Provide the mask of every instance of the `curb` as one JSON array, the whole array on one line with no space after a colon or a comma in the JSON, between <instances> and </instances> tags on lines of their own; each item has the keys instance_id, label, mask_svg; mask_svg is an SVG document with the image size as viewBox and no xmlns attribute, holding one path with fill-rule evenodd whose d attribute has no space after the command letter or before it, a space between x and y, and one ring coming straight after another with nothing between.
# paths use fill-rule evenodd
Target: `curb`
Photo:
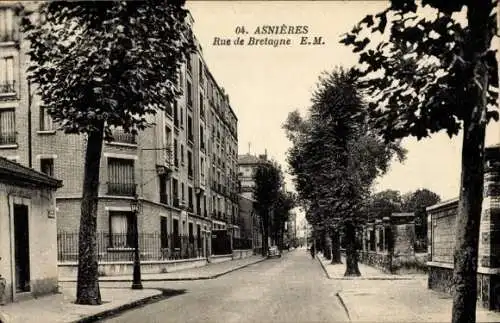
<instances>
[{"instance_id":1,"label":"curb","mask_svg":"<svg viewBox=\"0 0 500 323\"><path fill-rule=\"evenodd\" d=\"M315 256L315 257L319 262L325 274L328 279L332 279L332 278L329 274L325 266L319 257Z\"/></svg>"},{"instance_id":2,"label":"curb","mask_svg":"<svg viewBox=\"0 0 500 323\"><path fill-rule=\"evenodd\" d=\"M346 276L348 277L331 277L328 272L325 266L319 257L316 257L321 265L328 279L333 280L412 280L425 279L423 278L411 276L394 276L396 275L384 277L386 276L383 276L378 277L376 276L369 277L365 276L353 277Z\"/></svg>"},{"instance_id":3,"label":"curb","mask_svg":"<svg viewBox=\"0 0 500 323\"><path fill-rule=\"evenodd\" d=\"M223 272L212 275L208 275L192 277L177 277L171 278L167 277L163 278L141 278L142 282L173 281L186 281L207 280L217 278L226 274L266 260L268 258L262 258L262 259L233 268L230 269ZM131 282L132 280L131 278L126 280L122 279L100 279L99 281L100 283L115 282ZM76 279L70 278L61 278L58 282L76 282Z\"/></svg>"},{"instance_id":4,"label":"curb","mask_svg":"<svg viewBox=\"0 0 500 323\"><path fill-rule=\"evenodd\" d=\"M95 322L104 318L112 316L130 309L139 307L146 304L154 301L158 301L168 297L160 290L158 290L158 294L150 296L128 303L122 305L115 308L113 308L96 313L77 320L71 321L71 323L86 323Z\"/></svg>"}]
</instances>

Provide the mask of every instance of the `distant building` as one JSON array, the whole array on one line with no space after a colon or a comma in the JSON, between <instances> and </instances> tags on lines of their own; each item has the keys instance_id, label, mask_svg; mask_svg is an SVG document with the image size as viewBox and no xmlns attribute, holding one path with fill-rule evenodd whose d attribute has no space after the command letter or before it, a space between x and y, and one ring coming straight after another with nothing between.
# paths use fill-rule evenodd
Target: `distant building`
<instances>
[{"instance_id":1,"label":"distant building","mask_svg":"<svg viewBox=\"0 0 500 323\"><path fill-rule=\"evenodd\" d=\"M262 244L262 231L260 217L256 211L255 204L254 193L255 183L253 179L255 171L259 164L267 161L267 154L261 155L258 157L250 154L238 155L238 177L240 188L240 215L246 218L246 223L251 223L252 226L251 231L252 232L253 248L256 253L261 252ZM249 221L248 217L251 215L252 217Z\"/></svg>"}]
</instances>

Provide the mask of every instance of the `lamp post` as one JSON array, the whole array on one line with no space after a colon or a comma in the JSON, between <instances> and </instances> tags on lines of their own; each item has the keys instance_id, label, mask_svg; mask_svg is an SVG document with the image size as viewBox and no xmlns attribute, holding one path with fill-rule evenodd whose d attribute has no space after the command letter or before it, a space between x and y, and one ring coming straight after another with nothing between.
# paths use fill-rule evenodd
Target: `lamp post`
<instances>
[{"instance_id":1,"label":"lamp post","mask_svg":"<svg viewBox=\"0 0 500 323\"><path fill-rule=\"evenodd\" d=\"M133 235L134 243L134 253L133 272L133 276L132 289L143 289L141 278L140 263L139 245L138 222L138 215L141 210L141 205L139 200L137 194L136 194L130 204L134 217L133 224L134 222L134 237Z\"/></svg>"}]
</instances>

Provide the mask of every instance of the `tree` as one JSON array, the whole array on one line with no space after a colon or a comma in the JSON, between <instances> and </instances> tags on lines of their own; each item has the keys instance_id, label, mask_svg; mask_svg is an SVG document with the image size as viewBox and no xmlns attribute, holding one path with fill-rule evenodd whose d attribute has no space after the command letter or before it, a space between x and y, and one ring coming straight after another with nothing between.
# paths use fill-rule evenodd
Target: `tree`
<instances>
[{"instance_id":1,"label":"tree","mask_svg":"<svg viewBox=\"0 0 500 323\"><path fill-rule=\"evenodd\" d=\"M480 218L483 189L485 126L492 119L498 121L496 106L498 82L498 74L495 53L491 48L491 40L497 29L495 9L496 2L491 0L459 1L425 0L421 4L434 10L435 14L429 18L418 15L421 9L415 0L393 0L388 8L375 16L369 15L342 38L341 43L353 47L353 51L359 53L359 62L365 66L357 72L363 80L362 86L373 99L370 106L372 119L387 141L414 135L418 140L442 129L451 137L463 129L460 194L456 230L453 283L454 287L452 322L475 322L477 290L477 260ZM365 32L384 34L381 40L369 47L370 39L364 36ZM465 25L454 19L461 10L465 17Z\"/></svg>"},{"instance_id":2,"label":"tree","mask_svg":"<svg viewBox=\"0 0 500 323\"><path fill-rule=\"evenodd\" d=\"M273 211L277 205L283 181L283 177L281 169L275 162L269 161L262 161L257 167L253 176L253 180L255 184L253 195L256 202L255 204L256 210L260 216L262 229L263 243L262 255L265 256L269 246L268 241L271 231L270 232Z\"/></svg>"},{"instance_id":3,"label":"tree","mask_svg":"<svg viewBox=\"0 0 500 323\"><path fill-rule=\"evenodd\" d=\"M147 0L135 2L102 2L98 1L76 2L45 2L40 5L38 17L26 13L23 23L30 48L28 53L31 61L28 71L30 79L36 84L44 106L53 119L65 133L82 134L86 137L86 147L79 236L79 254L76 304L101 304L98 276L96 225L100 163L103 139L111 140L113 127L121 127L126 132L136 134L150 125L149 117L173 102L179 92L176 88L178 68L186 53L194 47L190 29L184 21L188 11L183 9L184 1L173 2L165 0L153 1Z\"/></svg>"},{"instance_id":4,"label":"tree","mask_svg":"<svg viewBox=\"0 0 500 323\"><path fill-rule=\"evenodd\" d=\"M367 202L366 210L367 214L369 220L380 219L384 217L390 217L392 213L398 212L402 212L402 199L400 191L388 189L371 195Z\"/></svg>"},{"instance_id":5,"label":"tree","mask_svg":"<svg viewBox=\"0 0 500 323\"><path fill-rule=\"evenodd\" d=\"M279 190L278 196L274 210L271 231L274 235L274 239L277 243L281 250L283 247L283 240L284 236L285 224L289 219L289 214L291 210L295 207L295 198L293 193L282 190Z\"/></svg>"},{"instance_id":6,"label":"tree","mask_svg":"<svg viewBox=\"0 0 500 323\"><path fill-rule=\"evenodd\" d=\"M300 200L311 209L308 221L316 223L323 233L329 232L332 241L338 241L338 230L342 225L345 231L347 255L346 275L359 275L356 252L356 227L360 217L360 208L375 178L386 171L393 156L404 157L404 150L397 144L385 144L380 137L371 131L367 119L366 111L361 94L357 89L357 79L352 71L346 71L339 68L330 73L325 73L318 83L318 88L314 94L308 118L304 121L297 112L290 113L284 127L293 145L287 155ZM334 243L337 249L339 243Z\"/></svg>"}]
</instances>

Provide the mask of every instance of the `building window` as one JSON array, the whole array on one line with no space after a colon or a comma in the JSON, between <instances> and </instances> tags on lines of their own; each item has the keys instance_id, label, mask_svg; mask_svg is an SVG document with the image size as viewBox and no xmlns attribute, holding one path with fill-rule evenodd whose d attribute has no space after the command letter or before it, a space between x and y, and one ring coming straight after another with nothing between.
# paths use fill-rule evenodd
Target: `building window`
<instances>
[{"instance_id":1,"label":"building window","mask_svg":"<svg viewBox=\"0 0 500 323\"><path fill-rule=\"evenodd\" d=\"M205 175L205 164L204 159L202 156L200 159L200 169L201 177L204 177Z\"/></svg>"},{"instance_id":2,"label":"building window","mask_svg":"<svg viewBox=\"0 0 500 323\"><path fill-rule=\"evenodd\" d=\"M201 249L202 247L202 238L201 229L201 225L198 224L197 227L197 243L198 241L197 245L198 249Z\"/></svg>"},{"instance_id":3,"label":"building window","mask_svg":"<svg viewBox=\"0 0 500 323\"><path fill-rule=\"evenodd\" d=\"M188 159L188 177L192 178L193 176L193 167L192 158L192 154L189 150L187 153Z\"/></svg>"},{"instance_id":4,"label":"building window","mask_svg":"<svg viewBox=\"0 0 500 323\"><path fill-rule=\"evenodd\" d=\"M130 159L108 158L108 194L114 195L125 196L134 196L136 188L134 172L134 160Z\"/></svg>"},{"instance_id":5,"label":"building window","mask_svg":"<svg viewBox=\"0 0 500 323\"><path fill-rule=\"evenodd\" d=\"M174 110L177 103L176 99L174 98L172 103L167 103L165 107L165 115L169 117L172 117L173 115L173 110Z\"/></svg>"},{"instance_id":6,"label":"building window","mask_svg":"<svg viewBox=\"0 0 500 323\"><path fill-rule=\"evenodd\" d=\"M179 107L176 102L173 109L173 113L174 125L177 129L179 126Z\"/></svg>"},{"instance_id":7,"label":"building window","mask_svg":"<svg viewBox=\"0 0 500 323\"><path fill-rule=\"evenodd\" d=\"M181 165L184 165L184 146L185 145L181 144Z\"/></svg>"},{"instance_id":8,"label":"building window","mask_svg":"<svg viewBox=\"0 0 500 323\"><path fill-rule=\"evenodd\" d=\"M177 167L178 167L179 163L178 156L178 143L177 139L174 139L174 166Z\"/></svg>"},{"instance_id":9,"label":"building window","mask_svg":"<svg viewBox=\"0 0 500 323\"><path fill-rule=\"evenodd\" d=\"M193 223L190 222L188 225L188 233L189 241L190 243L194 243L194 236L193 227Z\"/></svg>"},{"instance_id":10,"label":"building window","mask_svg":"<svg viewBox=\"0 0 500 323\"><path fill-rule=\"evenodd\" d=\"M181 199L184 204L185 201L185 187L184 183L181 183Z\"/></svg>"},{"instance_id":11,"label":"building window","mask_svg":"<svg viewBox=\"0 0 500 323\"><path fill-rule=\"evenodd\" d=\"M187 128L188 136L188 140L192 142L193 140L193 121L191 117L192 116L188 116L188 130Z\"/></svg>"},{"instance_id":12,"label":"building window","mask_svg":"<svg viewBox=\"0 0 500 323\"><path fill-rule=\"evenodd\" d=\"M14 67L14 57L4 57L0 59L0 93L15 93ZM0 22L1 25L1 19Z\"/></svg>"},{"instance_id":13,"label":"building window","mask_svg":"<svg viewBox=\"0 0 500 323\"><path fill-rule=\"evenodd\" d=\"M205 149L204 130L203 126L201 124L200 127L200 147L203 151Z\"/></svg>"},{"instance_id":14,"label":"building window","mask_svg":"<svg viewBox=\"0 0 500 323\"><path fill-rule=\"evenodd\" d=\"M12 8L0 8L0 42L14 41L14 13Z\"/></svg>"},{"instance_id":15,"label":"building window","mask_svg":"<svg viewBox=\"0 0 500 323\"><path fill-rule=\"evenodd\" d=\"M199 98L200 102L199 105L200 113L200 117L203 119L205 119L204 102L204 99L202 93L200 93Z\"/></svg>"},{"instance_id":16,"label":"building window","mask_svg":"<svg viewBox=\"0 0 500 323\"><path fill-rule=\"evenodd\" d=\"M53 121L51 116L49 114L46 107L40 107L40 130L43 131L50 131L54 129Z\"/></svg>"},{"instance_id":17,"label":"building window","mask_svg":"<svg viewBox=\"0 0 500 323\"><path fill-rule=\"evenodd\" d=\"M189 75L190 74L191 76L192 71L191 58L189 53L186 58L186 69Z\"/></svg>"},{"instance_id":18,"label":"building window","mask_svg":"<svg viewBox=\"0 0 500 323\"><path fill-rule=\"evenodd\" d=\"M193 204L193 189L192 187L188 187L188 207L190 212L193 212L194 205Z\"/></svg>"},{"instance_id":19,"label":"building window","mask_svg":"<svg viewBox=\"0 0 500 323\"><path fill-rule=\"evenodd\" d=\"M41 159L40 160L40 169L42 173L44 173L49 176L54 177L54 159L52 158L43 158Z\"/></svg>"},{"instance_id":20,"label":"building window","mask_svg":"<svg viewBox=\"0 0 500 323\"><path fill-rule=\"evenodd\" d=\"M15 120L15 109L2 109L0 112L0 145L16 144Z\"/></svg>"},{"instance_id":21,"label":"building window","mask_svg":"<svg viewBox=\"0 0 500 323\"><path fill-rule=\"evenodd\" d=\"M133 219L134 216L132 212L120 211L112 211L109 213L110 233L110 247L115 248L132 248L134 244L133 243L134 226Z\"/></svg>"},{"instance_id":22,"label":"building window","mask_svg":"<svg viewBox=\"0 0 500 323\"><path fill-rule=\"evenodd\" d=\"M167 177L164 173L163 175L159 175L159 187L160 203L168 205L169 204L167 190Z\"/></svg>"},{"instance_id":23,"label":"building window","mask_svg":"<svg viewBox=\"0 0 500 323\"><path fill-rule=\"evenodd\" d=\"M165 217L161 217L160 220L160 230L161 244L161 248L168 248L168 235L167 218Z\"/></svg>"},{"instance_id":24,"label":"building window","mask_svg":"<svg viewBox=\"0 0 500 323\"><path fill-rule=\"evenodd\" d=\"M177 219L173 219L173 229L174 245L173 247L177 249L181 247L180 233L179 230L179 220Z\"/></svg>"},{"instance_id":25,"label":"building window","mask_svg":"<svg viewBox=\"0 0 500 323\"><path fill-rule=\"evenodd\" d=\"M173 178L172 181L172 188L173 202L173 206L178 207L179 207L179 203L178 188L178 183L177 179Z\"/></svg>"},{"instance_id":26,"label":"building window","mask_svg":"<svg viewBox=\"0 0 500 323\"><path fill-rule=\"evenodd\" d=\"M183 128L184 128L184 114L182 106L180 109L180 127Z\"/></svg>"},{"instance_id":27,"label":"building window","mask_svg":"<svg viewBox=\"0 0 500 323\"><path fill-rule=\"evenodd\" d=\"M190 81L187 81L187 107L190 109L192 109L192 86Z\"/></svg>"},{"instance_id":28,"label":"building window","mask_svg":"<svg viewBox=\"0 0 500 323\"><path fill-rule=\"evenodd\" d=\"M199 76L200 84L203 84L204 83L204 79L203 70L204 70L202 61L200 59L199 61Z\"/></svg>"}]
</instances>

